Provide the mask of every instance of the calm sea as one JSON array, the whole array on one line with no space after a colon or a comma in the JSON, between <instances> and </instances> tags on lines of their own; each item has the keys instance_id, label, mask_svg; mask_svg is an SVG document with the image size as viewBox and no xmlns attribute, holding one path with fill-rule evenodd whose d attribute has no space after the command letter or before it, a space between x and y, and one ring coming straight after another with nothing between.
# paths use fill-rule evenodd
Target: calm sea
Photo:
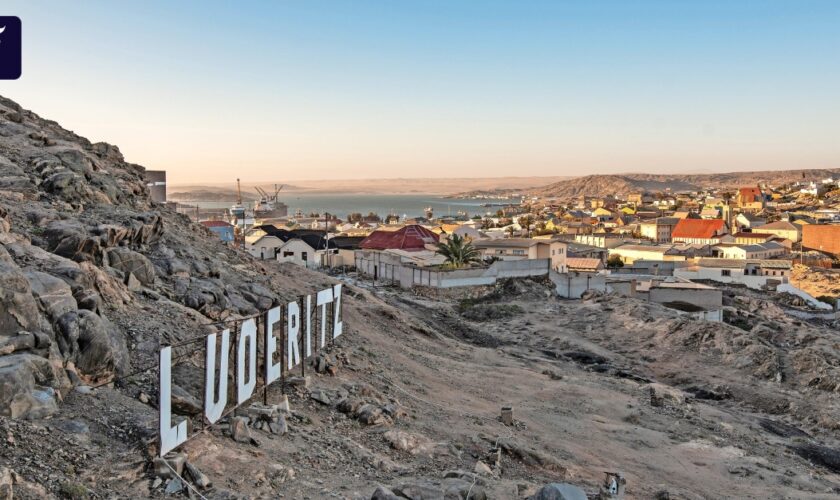
<instances>
[{"instance_id":1,"label":"calm sea","mask_svg":"<svg viewBox=\"0 0 840 500\"><path fill-rule=\"evenodd\" d=\"M325 212L344 218L350 213L355 212L365 214L372 212L382 216L392 213L407 217L422 216L426 207L431 207L436 216L455 215L460 211L466 212L469 216L491 214L498 210L499 206L482 206L486 204L510 204L512 200L487 199L483 200L449 199L427 195L375 195L353 194L302 194L291 193L280 200L288 205L290 215L299 209L306 214L313 212L321 214ZM229 208L232 202L200 201L198 202L184 202L192 205L197 204L203 208Z\"/></svg>"}]
</instances>

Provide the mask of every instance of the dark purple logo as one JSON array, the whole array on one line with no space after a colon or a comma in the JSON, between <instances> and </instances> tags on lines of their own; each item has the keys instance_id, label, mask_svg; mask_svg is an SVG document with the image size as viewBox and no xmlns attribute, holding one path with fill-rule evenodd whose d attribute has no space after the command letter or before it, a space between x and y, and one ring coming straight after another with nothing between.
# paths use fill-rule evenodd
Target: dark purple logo
<instances>
[{"instance_id":1,"label":"dark purple logo","mask_svg":"<svg viewBox=\"0 0 840 500\"><path fill-rule=\"evenodd\" d=\"M22 37L21 22L19 18L15 16L0 16L0 79L5 80L12 80L17 79L21 76L22 60Z\"/></svg>"}]
</instances>

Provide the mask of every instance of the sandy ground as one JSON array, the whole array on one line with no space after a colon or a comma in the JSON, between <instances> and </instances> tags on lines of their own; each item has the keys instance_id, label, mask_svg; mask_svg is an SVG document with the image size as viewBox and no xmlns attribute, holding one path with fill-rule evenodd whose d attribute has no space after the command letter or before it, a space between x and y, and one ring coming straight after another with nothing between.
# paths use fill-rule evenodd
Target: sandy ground
<instances>
[{"instance_id":1,"label":"sandy ground","mask_svg":"<svg viewBox=\"0 0 840 500\"><path fill-rule=\"evenodd\" d=\"M831 442L836 433L816 425L813 418L796 417L789 408L808 405L809 394L750 375L722 349L662 342L663 331L697 328L662 307L620 298L572 302L548 296L543 285L530 284L502 299L522 309L509 317L481 322L465 321L457 311L457 301L428 299L394 289L365 290L347 286L344 335L332 350L348 356L335 377L313 374L310 390L364 387L370 398L399 403L409 414L390 425L366 426L331 407L311 400L307 390L287 388L294 416L289 419L290 433L282 437L252 429L257 446L232 441L224 423L196 435L183 449L215 485L206 498L369 498L377 485L392 485L421 478L440 478L450 470L472 470L497 442L503 447L500 477L481 480L488 498L523 498L545 482L568 481L595 495L606 471L621 471L627 479L627 498L655 498L667 491L671 498L838 498L840 477L789 452L788 446L804 439L781 437L761 429L760 417L790 423ZM4 422L20 446L37 446L35 436L69 440L63 445L84 453L76 466L80 480L96 496L158 497L164 494L149 471L142 449L154 440L155 408L132 397L153 383L154 373L117 389L101 388L90 394L70 393L59 418L30 424ZM281 265L277 269L289 290L310 290L316 275ZM396 428L426 443L417 450L396 450L385 435ZM682 390L694 386L727 391L727 397L719 401L695 399ZM513 406L516 424L507 428L498 420L501 406ZM65 434L61 422L85 422L91 432ZM65 463L44 455L36 470L59 469ZM836 422L837 404L832 395L822 401ZM732 327L701 323L706 334ZM269 390L268 401L279 401L281 389L276 385ZM661 397L652 405L650 382ZM24 466L17 472L32 477Z\"/></svg>"}]
</instances>

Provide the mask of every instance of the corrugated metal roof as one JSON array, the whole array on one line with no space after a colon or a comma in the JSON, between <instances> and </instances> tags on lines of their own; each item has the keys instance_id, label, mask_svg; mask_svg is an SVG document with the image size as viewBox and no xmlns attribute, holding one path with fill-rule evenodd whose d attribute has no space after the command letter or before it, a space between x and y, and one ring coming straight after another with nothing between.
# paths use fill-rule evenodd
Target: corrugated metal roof
<instances>
[{"instance_id":1,"label":"corrugated metal roof","mask_svg":"<svg viewBox=\"0 0 840 500\"><path fill-rule=\"evenodd\" d=\"M711 219L707 220L699 219L681 219L676 225L672 232L672 238L686 238L709 239L714 237L724 229L724 221L720 219Z\"/></svg>"},{"instance_id":2,"label":"corrugated metal roof","mask_svg":"<svg viewBox=\"0 0 840 500\"><path fill-rule=\"evenodd\" d=\"M199 223L204 226L209 228L210 227L231 227L233 226L229 223L225 221L215 220L207 220L205 221L200 221Z\"/></svg>"},{"instance_id":3,"label":"corrugated metal roof","mask_svg":"<svg viewBox=\"0 0 840 500\"><path fill-rule=\"evenodd\" d=\"M439 236L427 228L417 225L408 225L396 231L384 231L378 230L373 232L359 244L359 248L366 249L381 250L390 249L417 250L424 249L427 244L437 244Z\"/></svg>"},{"instance_id":4,"label":"corrugated metal roof","mask_svg":"<svg viewBox=\"0 0 840 500\"><path fill-rule=\"evenodd\" d=\"M600 259L592 258L566 258L566 264L569 269L589 269L596 270L602 267L602 262Z\"/></svg>"},{"instance_id":5,"label":"corrugated metal roof","mask_svg":"<svg viewBox=\"0 0 840 500\"><path fill-rule=\"evenodd\" d=\"M791 262L786 260L754 259L734 259L712 258L701 258L698 263L699 266L704 267L740 268L744 268L748 265L758 265L759 267L773 269L791 269Z\"/></svg>"},{"instance_id":6,"label":"corrugated metal roof","mask_svg":"<svg viewBox=\"0 0 840 500\"><path fill-rule=\"evenodd\" d=\"M499 247L512 248L528 248L541 242L546 244L547 240L537 240L526 238L505 238L507 239L487 240L477 241L473 243L476 248L495 248Z\"/></svg>"}]
</instances>

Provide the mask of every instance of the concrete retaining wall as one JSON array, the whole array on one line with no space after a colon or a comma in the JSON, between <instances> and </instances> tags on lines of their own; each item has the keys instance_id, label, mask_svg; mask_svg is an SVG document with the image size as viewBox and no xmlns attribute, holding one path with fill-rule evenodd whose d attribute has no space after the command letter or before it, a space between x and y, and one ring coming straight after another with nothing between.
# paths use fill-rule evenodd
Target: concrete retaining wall
<instances>
[{"instance_id":1,"label":"concrete retaining wall","mask_svg":"<svg viewBox=\"0 0 840 500\"><path fill-rule=\"evenodd\" d=\"M551 272L550 277L555 286L556 292L560 297L578 299L588 290L596 290L604 292L609 291L606 282L606 277L603 275L587 273L559 273Z\"/></svg>"}]
</instances>

